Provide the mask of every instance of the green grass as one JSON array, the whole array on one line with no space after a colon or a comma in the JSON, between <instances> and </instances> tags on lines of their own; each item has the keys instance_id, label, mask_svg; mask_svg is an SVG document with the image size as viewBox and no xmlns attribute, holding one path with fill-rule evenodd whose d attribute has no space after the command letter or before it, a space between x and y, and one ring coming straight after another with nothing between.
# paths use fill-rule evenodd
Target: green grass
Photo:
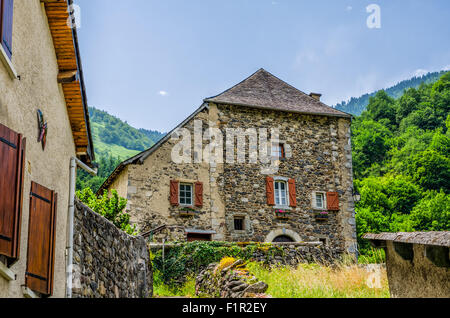
<instances>
[{"instance_id":1,"label":"green grass","mask_svg":"<svg viewBox=\"0 0 450 318\"><path fill-rule=\"evenodd\" d=\"M154 274L154 280L153 291L154 297L181 297L196 298L195 291L195 277L188 277L185 283L181 288L177 288L171 287L166 285L159 279L157 274Z\"/></svg>"},{"instance_id":2,"label":"green grass","mask_svg":"<svg viewBox=\"0 0 450 318\"><path fill-rule=\"evenodd\" d=\"M374 277L366 269L356 265L341 265L334 268L310 264L301 264L295 269L287 267L281 267L268 269L260 264L255 263L251 263L247 266L253 274L260 280L266 282L269 286L267 293L275 298L390 298L386 273L383 268L380 273L380 288L370 288L367 281Z\"/></svg>"},{"instance_id":3,"label":"green grass","mask_svg":"<svg viewBox=\"0 0 450 318\"><path fill-rule=\"evenodd\" d=\"M99 130L105 126L98 123L92 122L91 127L93 134L93 140L95 152L98 157L101 153L104 155L108 153L112 154L112 156L121 158L121 160L125 160L136 155L141 152L136 150L131 150L119 145L113 144L109 144L102 142L98 136L99 134Z\"/></svg>"},{"instance_id":4,"label":"green grass","mask_svg":"<svg viewBox=\"0 0 450 318\"><path fill-rule=\"evenodd\" d=\"M360 255L358 258L358 263L361 264L381 264L386 262L386 257L384 249L375 249L373 248L365 252L365 255Z\"/></svg>"},{"instance_id":5,"label":"green grass","mask_svg":"<svg viewBox=\"0 0 450 318\"><path fill-rule=\"evenodd\" d=\"M374 277L372 273L362 266L341 264L333 268L314 264L300 264L296 269L289 267L277 267L269 268L259 263L249 263L247 267L259 280L267 283L269 287L266 293L274 298L390 298L386 272L383 268L380 270L378 278L379 288L375 288L369 287L370 280ZM157 273L154 276L154 297L182 297L195 298L195 277L189 277L184 285L180 288L173 288L163 284Z\"/></svg>"}]
</instances>

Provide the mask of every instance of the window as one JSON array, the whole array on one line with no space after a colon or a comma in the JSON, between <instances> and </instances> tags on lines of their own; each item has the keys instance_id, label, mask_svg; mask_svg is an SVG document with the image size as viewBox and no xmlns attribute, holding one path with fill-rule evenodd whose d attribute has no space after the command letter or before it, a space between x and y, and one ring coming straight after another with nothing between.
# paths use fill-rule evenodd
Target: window
<instances>
[{"instance_id":1,"label":"window","mask_svg":"<svg viewBox=\"0 0 450 318\"><path fill-rule=\"evenodd\" d=\"M275 181L275 205L278 206L286 206L288 205L287 196L287 185L285 181Z\"/></svg>"},{"instance_id":2,"label":"window","mask_svg":"<svg viewBox=\"0 0 450 318\"><path fill-rule=\"evenodd\" d=\"M235 217L234 220L234 230L241 231L245 230L244 225L244 217Z\"/></svg>"},{"instance_id":3,"label":"window","mask_svg":"<svg viewBox=\"0 0 450 318\"><path fill-rule=\"evenodd\" d=\"M180 205L188 206L192 206L193 204L193 200L192 196L193 192L193 186L192 184L180 183L179 200Z\"/></svg>"},{"instance_id":4,"label":"window","mask_svg":"<svg viewBox=\"0 0 450 318\"><path fill-rule=\"evenodd\" d=\"M196 183L185 180L185 182L180 182L177 180L170 180L170 203L173 207L181 205L182 206L192 206L194 205L201 208L203 205L203 183L198 181Z\"/></svg>"},{"instance_id":5,"label":"window","mask_svg":"<svg viewBox=\"0 0 450 318\"><path fill-rule=\"evenodd\" d=\"M0 0L0 39L1 45L9 59L11 59L12 53L12 37L13 15L13 0Z\"/></svg>"},{"instance_id":6,"label":"window","mask_svg":"<svg viewBox=\"0 0 450 318\"><path fill-rule=\"evenodd\" d=\"M0 124L0 254L8 258L9 265L13 262L18 259L19 255L20 230L23 189L23 179L25 148L25 139L19 134Z\"/></svg>"},{"instance_id":7,"label":"window","mask_svg":"<svg viewBox=\"0 0 450 318\"><path fill-rule=\"evenodd\" d=\"M327 208L326 203L326 196L324 192L315 192L313 195L313 207L317 209L325 209Z\"/></svg>"},{"instance_id":8,"label":"window","mask_svg":"<svg viewBox=\"0 0 450 318\"><path fill-rule=\"evenodd\" d=\"M284 145L280 143L281 144L273 144L272 147L272 152L271 156L273 157L280 158L286 158L285 154L285 150Z\"/></svg>"}]
</instances>

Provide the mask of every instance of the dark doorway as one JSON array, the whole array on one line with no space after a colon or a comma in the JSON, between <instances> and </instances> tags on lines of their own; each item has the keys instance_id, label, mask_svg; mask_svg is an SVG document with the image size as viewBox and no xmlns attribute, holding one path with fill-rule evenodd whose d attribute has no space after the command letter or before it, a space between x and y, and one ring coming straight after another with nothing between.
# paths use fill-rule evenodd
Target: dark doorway
<instances>
[{"instance_id":1,"label":"dark doorway","mask_svg":"<svg viewBox=\"0 0 450 318\"><path fill-rule=\"evenodd\" d=\"M191 233L187 233L187 240L188 242L197 241L211 241L211 234L207 234Z\"/></svg>"},{"instance_id":2,"label":"dark doorway","mask_svg":"<svg viewBox=\"0 0 450 318\"><path fill-rule=\"evenodd\" d=\"M295 242L291 237L284 235L283 235L276 237L273 241L273 242L277 242L281 243L286 242Z\"/></svg>"}]
</instances>

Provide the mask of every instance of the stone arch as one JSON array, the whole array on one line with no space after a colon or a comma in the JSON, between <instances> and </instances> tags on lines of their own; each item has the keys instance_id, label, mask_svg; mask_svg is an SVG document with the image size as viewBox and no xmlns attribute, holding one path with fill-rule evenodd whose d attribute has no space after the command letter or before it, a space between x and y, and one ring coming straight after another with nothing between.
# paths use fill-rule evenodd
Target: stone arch
<instances>
[{"instance_id":1,"label":"stone arch","mask_svg":"<svg viewBox=\"0 0 450 318\"><path fill-rule=\"evenodd\" d=\"M282 228L284 229L279 229L273 230L266 236L265 241L266 242L273 242L274 239L279 236L287 236L293 239L294 242L301 242L302 240L300 236L295 232L291 230Z\"/></svg>"}]
</instances>

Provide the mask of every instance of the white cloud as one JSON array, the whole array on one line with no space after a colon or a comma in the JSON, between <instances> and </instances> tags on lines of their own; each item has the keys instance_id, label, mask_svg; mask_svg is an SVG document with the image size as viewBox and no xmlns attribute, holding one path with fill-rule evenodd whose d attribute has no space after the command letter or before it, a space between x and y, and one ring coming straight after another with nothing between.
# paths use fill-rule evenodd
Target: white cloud
<instances>
[{"instance_id":1,"label":"white cloud","mask_svg":"<svg viewBox=\"0 0 450 318\"><path fill-rule=\"evenodd\" d=\"M302 51L297 54L294 64L294 67L299 68L305 67L313 63L318 62L319 58L314 50L308 49L303 51Z\"/></svg>"},{"instance_id":2,"label":"white cloud","mask_svg":"<svg viewBox=\"0 0 450 318\"><path fill-rule=\"evenodd\" d=\"M168 96L168 92L164 91L159 91L158 95L159 93L159 95L164 97L167 96Z\"/></svg>"},{"instance_id":3,"label":"white cloud","mask_svg":"<svg viewBox=\"0 0 450 318\"><path fill-rule=\"evenodd\" d=\"M445 71L449 71L450 69L450 64L448 65L447 65L442 69Z\"/></svg>"},{"instance_id":4,"label":"white cloud","mask_svg":"<svg viewBox=\"0 0 450 318\"><path fill-rule=\"evenodd\" d=\"M418 77L420 77L427 74L428 72L429 74L429 71L424 69L418 69L414 72L413 76Z\"/></svg>"},{"instance_id":5,"label":"white cloud","mask_svg":"<svg viewBox=\"0 0 450 318\"><path fill-rule=\"evenodd\" d=\"M347 6L346 9L346 11L352 11L353 7L351 6Z\"/></svg>"}]
</instances>

